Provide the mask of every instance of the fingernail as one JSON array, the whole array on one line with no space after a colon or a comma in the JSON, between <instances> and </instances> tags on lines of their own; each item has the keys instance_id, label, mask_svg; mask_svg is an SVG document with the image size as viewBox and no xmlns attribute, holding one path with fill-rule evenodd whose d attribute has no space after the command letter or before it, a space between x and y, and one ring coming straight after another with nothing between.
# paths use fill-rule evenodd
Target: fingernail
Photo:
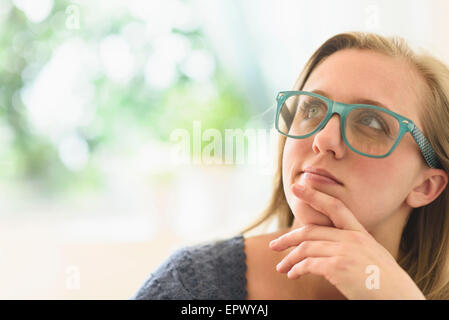
<instances>
[{"instance_id":1,"label":"fingernail","mask_svg":"<svg viewBox=\"0 0 449 320\"><path fill-rule=\"evenodd\" d=\"M271 247L277 244L278 241L276 240L272 240L269 244L270 248Z\"/></svg>"}]
</instances>

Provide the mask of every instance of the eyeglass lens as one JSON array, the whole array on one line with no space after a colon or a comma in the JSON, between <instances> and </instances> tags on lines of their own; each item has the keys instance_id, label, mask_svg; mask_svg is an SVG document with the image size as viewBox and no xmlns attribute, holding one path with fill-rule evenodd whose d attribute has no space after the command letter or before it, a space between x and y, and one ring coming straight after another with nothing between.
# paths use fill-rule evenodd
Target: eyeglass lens
<instances>
[{"instance_id":1,"label":"eyeglass lens","mask_svg":"<svg viewBox=\"0 0 449 320\"><path fill-rule=\"evenodd\" d=\"M353 148L362 153L377 156L382 156L389 152L395 143L400 131L400 125L397 119L388 113L379 110L368 108L357 108L350 111L346 118L346 122L344 126L344 131L347 141ZM323 100L312 96L301 94L289 96L281 107L278 119L278 127L281 132L289 135L301 137L311 133L322 123L328 111L328 104Z\"/></svg>"}]
</instances>

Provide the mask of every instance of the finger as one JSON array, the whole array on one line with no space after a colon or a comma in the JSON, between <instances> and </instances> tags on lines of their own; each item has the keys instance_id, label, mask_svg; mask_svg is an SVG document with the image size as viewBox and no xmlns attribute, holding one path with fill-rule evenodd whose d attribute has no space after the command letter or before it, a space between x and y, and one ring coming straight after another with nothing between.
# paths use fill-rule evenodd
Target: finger
<instances>
[{"instance_id":1,"label":"finger","mask_svg":"<svg viewBox=\"0 0 449 320\"><path fill-rule=\"evenodd\" d=\"M360 223L353 214L341 200L319 191L310 187L305 187L295 183L292 187L292 193L308 204L314 209L321 213L325 214L333 223L337 228L349 230L366 231L364 227Z\"/></svg>"},{"instance_id":2,"label":"finger","mask_svg":"<svg viewBox=\"0 0 449 320\"><path fill-rule=\"evenodd\" d=\"M302 241L311 240L341 241L347 237L347 230L343 230L332 227L309 224L291 231L270 242L270 248L277 251L281 251L286 249L290 247L299 245Z\"/></svg>"},{"instance_id":3,"label":"finger","mask_svg":"<svg viewBox=\"0 0 449 320\"><path fill-rule=\"evenodd\" d=\"M307 274L311 274L318 275L325 277L329 274L328 270L332 261L335 257L308 257L303 260L297 264L293 266L287 275L289 279L294 279L298 278L303 275Z\"/></svg>"},{"instance_id":4,"label":"finger","mask_svg":"<svg viewBox=\"0 0 449 320\"><path fill-rule=\"evenodd\" d=\"M339 243L332 241L304 241L287 255L277 266L276 269L278 272L283 273L288 272L292 267L300 262L304 259L308 257L327 257L336 255L338 253L338 249Z\"/></svg>"}]
</instances>

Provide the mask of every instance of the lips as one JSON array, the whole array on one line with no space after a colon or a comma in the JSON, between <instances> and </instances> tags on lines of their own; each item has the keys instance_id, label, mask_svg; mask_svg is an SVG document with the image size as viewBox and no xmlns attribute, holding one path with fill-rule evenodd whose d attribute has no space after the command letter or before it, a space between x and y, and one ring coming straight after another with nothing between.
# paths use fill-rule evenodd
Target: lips
<instances>
[{"instance_id":1,"label":"lips","mask_svg":"<svg viewBox=\"0 0 449 320\"><path fill-rule=\"evenodd\" d=\"M311 167L306 167L302 173L306 172L315 174L323 176L329 178L333 180L337 183L341 185L343 185L344 184L326 170L321 168Z\"/></svg>"}]
</instances>

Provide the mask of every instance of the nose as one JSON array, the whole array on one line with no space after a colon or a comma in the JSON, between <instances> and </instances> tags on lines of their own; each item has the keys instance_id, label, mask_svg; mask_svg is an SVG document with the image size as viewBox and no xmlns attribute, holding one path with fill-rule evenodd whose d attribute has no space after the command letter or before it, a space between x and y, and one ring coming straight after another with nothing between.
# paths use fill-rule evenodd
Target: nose
<instances>
[{"instance_id":1,"label":"nose","mask_svg":"<svg viewBox=\"0 0 449 320\"><path fill-rule=\"evenodd\" d=\"M340 124L340 116L334 113L323 128L314 135L313 143L312 148L315 153L323 153L330 152L334 153L334 157L340 158L344 155L345 147L344 142L342 138L342 134Z\"/></svg>"}]
</instances>

